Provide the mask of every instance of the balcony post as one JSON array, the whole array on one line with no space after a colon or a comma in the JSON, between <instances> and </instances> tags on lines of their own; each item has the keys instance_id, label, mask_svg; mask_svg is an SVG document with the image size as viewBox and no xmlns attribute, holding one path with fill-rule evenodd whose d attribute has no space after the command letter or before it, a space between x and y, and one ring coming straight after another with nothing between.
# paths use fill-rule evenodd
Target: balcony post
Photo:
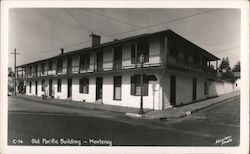
<instances>
[{"instance_id":1,"label":"balcony post","mask_svg":"<svg viewBox=\"0 0 250 154\"><path fill-rule=\"evenodd\" d=\"M218 60L216 60L216 73L218 69Z\"/></svg>"}]
</instances>

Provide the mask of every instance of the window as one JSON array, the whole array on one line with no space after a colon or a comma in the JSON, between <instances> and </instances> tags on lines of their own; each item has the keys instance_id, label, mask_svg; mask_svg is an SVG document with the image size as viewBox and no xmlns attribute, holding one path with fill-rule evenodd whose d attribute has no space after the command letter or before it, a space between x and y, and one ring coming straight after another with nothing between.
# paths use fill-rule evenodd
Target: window
<instances>
[{"instance_id":1,"label":"window","mask_svg":"<svg viewBox=\"0 0 250 154\"><path fill-rule=\"evenodd\" d=\"M45 80L42 80L42 91L44 91L45 84Z\"/></svg>"},{"instance_id":2,"label":"window","mask_svg":"<svg viewBox=\"0 0 250 154\"><path fill-rule=\"evenodd\" d=\"M61 92L61 79L58 79L57 82L57 92Z\"/></svg>"},{"instance_id":3,"label":"window","mask_svg":"<svg viewBox=\"0 0 250 154\"><path fill-rule=\"evenodd\" d=\"M121 69L122 67L122 46L118 46L114 47L114 58L113 56L114 60L113 65L113 69Z\"/></svg>"},{"instance_id":4,"label":"window","mask_svg":"<svg viewBox=\"0 0 250 154\"><path fill-rule=\"evenodd\" d=\"M142 53L144 56L144 62L149 62L149 42L144 40L145 41L140 41L136 43L138 44L132 44L131 47L131 62L132 64L139 63L139 57Z\"/></svg>"},{"instance_id":5,"label":"window","mask_svg":"<svg viewBox=\"0 0 250 154\"><path fill-rule=\"evenodd\" d=\"M80 70L85 70L89 69L90 58L90 54L89 53L87 54L80 55Z\"/></svg>"},{"instance_id":6,"label":"window","mask_svg":"<svg viewBox=\"0 0 250 154\"><path fill-rule=\"evenodd\" d=\"M62 64L62 59L58 59L57 64L57 73L61 73L62 72L62 68L63 62Z\"/></svg>"},{"instance_id":7,"label":"window","mask_svg":"<svg viewBox=\"0 0 250 154\"><path fill-rule=\"evenodd\" d=\"M79 91L80 93L84 93L87 94L89 90L89 79L87 78L83 78L79 80L80 84L79 85Z\"/></svg>"},{"instance_id":8,"label":"window","mask_svg":"<svg viewBox=\"0 0 250 154\"><path fill-rule=\"evenodd\" d=\"M51 60L49 63L49 70L52 70L52 65L53 65Z\"/></svg>"},{"instance_id":9,"label":"window","mask_svg":"<svg viewBox=\"0 0 250 154\"><path fill-rule=\"evenodd\" d=\"M31 94L32 83L31 81L29 84L29 91Z\"/></svg>"},{"instance_id":10,"label":"window","mask_svg":"<svg viewBox=\"0 0 250 154\"><path fill-rule=\"evenodd\" d=\"M179 49L177 45L173 43L169 43L169 56L172 57L178 58Z\"/></svg>"},{"instance_id":11,"label":"window","mask_svg":"<svg viewBox=\"0 0 250 154\"><path fill-rule=\"evenodd\" d=\"M131 76L131 95L140 96L141 94L141 76L139 75L133 75L135 76ZM145 74L144 76L143 74L143 96L148 96L148 81Z\"/></svg>"},{"instance_id":12,"label":"window","mask_svg":"<svg viewBox=\"0 0 250 154\"><path fill-rule=\"evenodd\" d=\"M121 100L121 81L122 83L121 78L122 80L121 76L115 76L113 81L114 89L114 94L113 92L114 96L113 99L116 100Z\"/></svg>"},{"instance_id":13,"label":"window","mask_svg":"<svg viewBox=\"0 0 250 154\"><path fill-rule=\"evenodd\" d=\"M208 85L206 81L204 83L204 95L207 95L208 93Z\"/></svg>"},{"instance_id":14,"label":"window","mask_svg":"<svg viewBox=\"0 0 250 154\"><path fill-rule=\"evenodd\" d=\"M45 74L45 64L43 62L41 66L42 67L41 70L42 70L42 74Z\"/></svg>"}]
</instances>

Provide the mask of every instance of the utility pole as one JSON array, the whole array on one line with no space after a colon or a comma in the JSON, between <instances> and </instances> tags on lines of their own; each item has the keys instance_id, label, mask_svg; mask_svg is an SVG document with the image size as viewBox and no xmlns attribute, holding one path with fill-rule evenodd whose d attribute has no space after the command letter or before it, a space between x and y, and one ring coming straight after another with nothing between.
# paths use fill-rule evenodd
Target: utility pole
<instances>
[{"instance_id":1,"label":"utility pole","mask_svg":"<svg viewBox=\"0 0 250 154\"><path fill-rule=\"evenodd\" d=\"M16 52L16 48L15 47L14 51L15 52L10 54L14 54L14 76L15 74L14 81L14 95L16 95L16 79L17 75L16 66L16 55L19 54L21 54Z\"/></svg>"}]
</instances>

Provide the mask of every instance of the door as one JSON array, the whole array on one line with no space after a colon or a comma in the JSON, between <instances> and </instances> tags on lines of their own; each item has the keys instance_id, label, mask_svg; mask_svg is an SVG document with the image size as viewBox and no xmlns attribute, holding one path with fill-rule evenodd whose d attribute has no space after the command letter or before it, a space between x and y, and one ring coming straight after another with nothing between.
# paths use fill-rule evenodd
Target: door
<instances>
[{"instance_id":1,"label":"door","mask_svg":"<svg viewBox=\"0 0 250 154\"><path fill-rule=\"evenodd\" d=\"M67 97L70 98L71 98L72 94L72 79L68 79L68 92Z\"/></svg>"},{"instance_id":2,"label":"door","mask_svg":"<svg viewBox=\"0 0 250 154\"><path fill-rule=\"evenodd\" d=\"M120 46L116 47L114 49L114 54L113 69L117 70L115 69L121 69L122 67L122 47Z\"/></svg>"},{"instance_id":3,"label":"door","mask_svg":"<svg viewBox=\"0 0 250 154\"><path fill-rule=\"evenodd\" d=\"M49 96L52 96L52 80L49 80Z\"/></svg>"},{"instance_id":4,"label":"door","mask_svg":"<svg viewBox=\"0 0 250 154\"><path fill-rule=\"evenodd\" d=\"M38 90L38 81L36 81L35 84L35 93L37 96Z\"/></svg>"},{"instance_id":5,"label":"door","mask_svg":"<svg viewBox=\"0 0 250 154\"><path fill-rule=\"evenodd\" d=\"M197 83L196 79L193 79L193 100L196 100L196 90L197 92L196 88L197 89L196 87Z\"/></svg>"},{"instance_id":6,"label":"door","mask_svg":"<svg viewBox=\"0 0 250 154\"><path fill-rule=\"evenodd\" d=\"M98 77L97 79L96 77L96 100L101 99L102 99L102 92L103 78L102 77Z\"/></svg>"},{"instance_id":7,"label":"door","mask_svg":"<svg viewBox=\"0 0 250 154\"><path fill-rule=\"evenodd\" d=\"M175 104L176 106L176 76L175 75L171 75L170 78L170 104L174 106Z\"/></svg>"},{"instance_id":8,"label":"door","mask_svg":"<svg viewBox=\"0 0 250 154\"><path fill-rule=\"evenodd\" d=\"M67 62L67 73L72 73L72 57L68 57Z\"/></svg>"},{"instance_id":9,"label":"door","mask_svg":"<svg viewBox=\"0 0 250 154\"><path fill-rule=\"evenodd\" d=\"M102 71L103 69L103 51L98 51L96 54L97 70L98 71Z\"/></svg>"}]
</instances>

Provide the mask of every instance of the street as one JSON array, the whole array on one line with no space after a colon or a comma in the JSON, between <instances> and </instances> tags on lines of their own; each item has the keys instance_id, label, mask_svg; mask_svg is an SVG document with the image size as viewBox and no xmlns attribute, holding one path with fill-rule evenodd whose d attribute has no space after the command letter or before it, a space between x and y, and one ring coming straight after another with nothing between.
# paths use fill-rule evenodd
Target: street
<instances>
[{"instance_id":1,"label":"street","mask_svg":"<svg viewBox=\"0 0 250 154\"><path fill-rule=\"evenodd\" d=\"M172 146L176 145L181 146L235 146L239 145L240 127L240 96L236 97L190 115L182 118L170 120L151 120L131 118L125 117L124 113L118 113L96 110L78 109L68 109L65 107L57 106L50 104L34 102L23 100L10 96L9 99L8 128L8 145L46 145L50 146L65 145L102 145L106 146L133 145L147 145Z\"/></svg>"}]
</instances>

